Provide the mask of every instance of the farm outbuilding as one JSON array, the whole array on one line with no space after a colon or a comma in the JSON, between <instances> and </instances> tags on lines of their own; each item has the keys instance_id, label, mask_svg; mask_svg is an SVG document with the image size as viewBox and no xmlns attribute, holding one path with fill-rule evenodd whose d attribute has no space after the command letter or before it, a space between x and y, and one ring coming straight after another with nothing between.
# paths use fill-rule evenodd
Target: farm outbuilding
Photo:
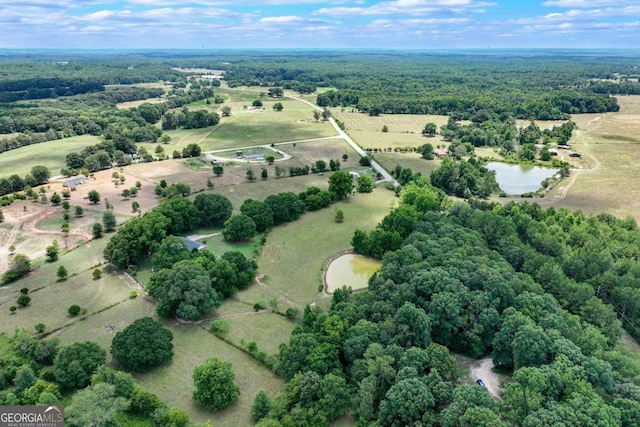
<instances>
[{"instance_id":1,"label":"farm outbuilding","mask_svg":"<svg viewBox=\"0 0 640 427\"><path fill-rule=\"evenodd\" d=\"M248 160L263 160L264 158L264 153L260 151L257 151L253 152L245 153L243 157Z\"/></svg>"},{"instance_id":2,"label":"farm outbuilding","mask_svg":"<svg viewBox=\"0 0 640 427\"><path fill-rule=\"evenodd\" d=\"M67 179L63 181L63 187L66 187L74 190L77 185L83 184L87 181L85 176L75 176L77 177L72 177Z\"/></svg>"}]
</instances>

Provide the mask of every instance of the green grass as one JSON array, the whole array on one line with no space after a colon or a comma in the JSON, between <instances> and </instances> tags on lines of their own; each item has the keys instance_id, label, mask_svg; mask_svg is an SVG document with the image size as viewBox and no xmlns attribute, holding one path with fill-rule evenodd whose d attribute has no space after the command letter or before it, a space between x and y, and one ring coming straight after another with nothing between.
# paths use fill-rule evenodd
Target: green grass
<instances>
[{"instance_id":1,"label":"green grass","mask_svg":"<svg viewBox=\"0 0 640 427\"><path fill-rule=\"evenodd\" d=\"M431 172L439 167L442 161L436 159L431 161L423 159L418 153L406 153L386 152L384 153L377 153L373 155L376 161L380 163L386 170L391 171L395 169L396 165L400 165L404 168L410 168L414 173L419 172L424 176L429 176Z\"/></svg>"},{"instance_id":2,"label":"green grass","mask_svg":"<svg viewBox=\"0 0 640 427\"><path fill-rule=\"evenodd\" d=\"M290 335L295 327L293 322L279 315L269 311L254 312L249 305L245 306L250 310L245 314L236 317L224 319L229 326L229 330L226 335L234 344L245 347L248 343L253 342L257 344L259 349L273 355L277 355L279 351L279 346L282 342L288 344Z\"/></svg>"},{"instance_id":3,"label":"green grass","mask_svg":"<svg viewBox=\"0 0 640 427\"><path fill-rule=\"evenodd\" d=\"M299 220L276 227L270 233L266 244L257 260L260 273L265 275L264 282L278 295L290 300L300 306L316 301L319 297L318 287L322 284L322 272L327 260L339 252L350 247L350 240L356 228L371 230L395 205L397 200L392 192L378 188L373 193L357 195L319 211L305 213ZM265 296L256 286L237 294L241 300L254 301ZM343 224L334 223L335 209L343 210L345 219Z\"/></svg>"},{"instance_id":4,"label":"green grass","mask_svg":"<svg viewBox=\"0 0 640 427\"><path fill-rule=\"evenodd\" d=\"M251 408L256 393L260 390L266 390L272 397L283 384L282 380L248 355L212 335L200 327L193 325L177 325L172 322L167 325L174 335L174 357L170 363L157 369L150 373L135 375L140 386L155 393L170 406L175 406L188 411L192 422L202 422L209 420L217 427L245 425L253 425L251 417ZM232 363L235 374L235 383L240 389L241 394L238 400L226 409L214 413L193 401L191 396L193 392L192 373L195 367L202 364L210 357L215 357Z\"/></svg>"},{"instance_id":5,"label":"green grass","mask_svg":"<svg viewBox=\"0 0 640 427\"><path fill-rule=\"evenodd\" d=\"M232 113L230 117L222 118L221 122L211 135L200 144L204 151L219 149L236 148L257 145L300 140L325 137L335 135L333 128L327 122L314 122L313 117L313 111L311 107L301 102L283 99L276 102L282 102L284 109L280 112L273 111L272 106L276 101L264 100L264 109L243 109L242 103L231 103Z\"/></svg>"},{"instance_id":6,"label":"green grass","mask_svg":"<svg viewBox=\"0 0 640 427\"><path fill-rule=\"evenodd\" d=\"M0 153L0 178L15 174L23 177L28 174L33 166L42 165L50 169L52 175L57 175L61 168L65 167L65 162L67 154L74 152L79 152L84 147L98 143L99 141L98 137L87 135L79 136L35 144Z\"/></svg>"},{"instance_id":7,"label":"green grass","mask_svg":"<svg viewBox=\"0 0 640 427\"><path fill-rule=\"evenodd\" d=\"M372 117L362 113L333 111L334 117L344 122L348 135L363 148L416 147L428 142L435 146L440 143L440 138L424 138L421 133L426 123L431 122L436 123L438 129L447 122L448 116L424 115L412 115L400 114ZM381 131L386 124L388 132Z\"/></svg>"},{"instance_id":8,"label":"green grass","mask_svg":"<svg viewBox=\"0 0 640 427\"><path fill-rule=\"evenodd\" d=\"M238 251L248 258L253 258L254 254L254 248L256 248L259 243L259 236L253 238L247 241L235 243L226 241L222 235L213 236L201 239L200 241L206 244L208 250L218 257L227 252L234 251Z\"/></svg>"},{"instance_id":9,"label":"green grass","mask_svg":"<svg viewBox=\"0 0 640 427\"><path fill-rule=\"evenodd\" d=\"M14 314L9 314L8 306L15 304L15 300L19 294L17 286L2 290L3 300L0 306L0 331L9 334L13 332L14 328L19 327L32 331L35 324L43 322L46 326L46 331L51 331L76 322L83 322L80 315L74 318L69 317L67 310L69 306L76 304L86 310L86 314L90 315L112 305L117 304L127 299L131 289L118 279L117 276L106 274L99 280L93 280L90 271L86 271L59 282L55 281L36 287L30 287L29 295L32 299L28 307L18 309ZM24 288L25 283L18 282L19 286Z\"/></svg>"}]
</instances>

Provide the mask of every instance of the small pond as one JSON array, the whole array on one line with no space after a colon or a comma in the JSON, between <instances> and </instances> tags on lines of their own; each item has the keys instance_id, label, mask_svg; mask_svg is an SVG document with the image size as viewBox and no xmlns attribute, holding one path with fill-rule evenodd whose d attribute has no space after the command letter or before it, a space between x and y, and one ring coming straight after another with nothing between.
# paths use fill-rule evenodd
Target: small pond
<instances>
[{"instance_id":1,"label":"small pond","mask_svg":"<svg viewBox=\"0 0 640 427\"><path fill-rule=\"evenodd\" d=\"M381 262L361 255L349 253L341 256L333 260L328 266L325 277L326 289L328 293L332 293L336 290L344 286L350 287L354 290L364 289L368 287L368 281L373 274L380 268Z\"/></svg>"},{"instance_id":2,"label":"small pond","mask_svg":"<svg viewBox=\"0 0 640 427\"><path fill-rule=\"evenodd\" d=\"M510 195L519 195L525 193L534 192L541 188L541 184L544 180L553 176L560 170L530 165L509 164L498 162L490 162L485 166L490 170L495 171L496 180L501 189L506 193Z\"/></svg>"}]
</instances>

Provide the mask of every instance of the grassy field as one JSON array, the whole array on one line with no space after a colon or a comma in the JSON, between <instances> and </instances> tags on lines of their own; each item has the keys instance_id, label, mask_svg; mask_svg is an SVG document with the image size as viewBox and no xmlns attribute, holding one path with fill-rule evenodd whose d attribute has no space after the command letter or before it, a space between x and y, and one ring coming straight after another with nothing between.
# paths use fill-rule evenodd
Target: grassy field
<instances>
[{"instance_id":1,"label":"grassy field","mask_svg":"<svg viewBox=\"0 0 640 427\"><path fill-rule=\"evenodd\" d=\"M640 222L640 189L637 184L637 169L640 164L640 152L635 138L640 132L640 96L625 96L617 98L621 108L618 113L574 115L572 119L578 126L570 142L573 149L582 154L580 168L572 172L573 176L566 180L549 193L541 203L545 207L551 206L564 207L589 213L607 211L619 217L631 216Z\"/></svg>"},{"instance_id":2,"label":"grassy field","mask_svg":"<svg viewBox=\"0 0 640 427\"><path fill-rule=\"evenodd\" d=\"M86 309L87 315L128 298L131 290L112 273L105 273L101 279L95 280L91 277L92 270L102 262L102 251L107 239L99 239L60 256L59 261L44 264L18 282L0 288L0 332L11 334L15 327L23 327L31 331L36 323L45 323L48 332L78 320L68 317L67 310L70 305L76 304ZM20 309L11 316L8 307L14 304L22 287L30 288L31 303L25 308ZM65 281L57 281L56 272L61 264L67 269L69 276Z\"/></svg>"},{"instance_id":3,"label":"grassy field","mask_svg":"<svg viewBox=\"0 0 640 427\"><path fill-rule=\"evenodd\" d=\"M404 168L410 168L414 173L418 172L425 176L429 176L431 172L439 167L441 163L441 160L434 159L429 161L422 158L420 154L416 153L407 153L386 152L382 153L377 153L372 157L386 169L390 171L395 169L396 165L400 165Z\"/></svg>"},{"instance_id":4,"label":"grassy field","mask_svg":"<svg viewBox=\"0 0 640 427\"><path fill-rule=\"evenodd\" d=\"M298 101L284 99L277 101L265 100L263 109L242 108L246 105L242 102L232 102L227 104L233 109L230 117L224 118L211 134L201 144L203 151L220 149L244 147L248 146L325 137L335 135L333 128L326 122L316 122L313 118L313 111L311 107ZM275 102L281 102L285 108L280 112L273 111L272 107Z\"/></svg>"},{"instance_id":5,"label":"grassy field","mask_svg":"<svg viewBox=\"0 0 640 427\"><path fill-rule=\"evenodd\" d=\"M261 254L257 259L260 273L265 275L264 282L272 292L267 292L257 286L238 293L238 298L243 301L254 302L261 299L267 301L275 296L280 297L283 302L288 301L299 307L315 302L321 295L319 288L322 284L322 272L328 259L341 251L350 247L350 240L356 228L371 230L395 204L397 200L392 192L384 189L376 189L373 193L357 195L319 211L305 213L299 220L274 228L270 234ZM335 209L343 209L345 220L343 224L334 223ZM313 256L309 256L309 247L313 246Z\"/></svg>"},{"instance_id":6,"label":"grassy field","mask_svg":"<svg viewBox=\"0 0 640 427\"><path fill-rule=\"evenodd\" d=\"M363 148L376 148L417 147L428 142L436 147L440 142L439 137L426 139L421 134L425 124L431 122L436 123L438 129L447 122L448 116L424 115L384 115L373 117L362 113L333 111L334 117L343 122L350 137ZM388 132L381 131L386 124Z\"/></svg>"},{"instance_id":7,"label":"grassy field","mask_svg":"<svg viewBox=\"0 0 640 427\"><path fill-rule=\"evenodd\" d=\"M79 136L35 144L0 153L0 177L7 177L13 174L17 174L22 177L28 174L33 166L38 165L43 165L50 169L53 175L57 175L60 169L65 166L66 155L72 152L78 152L84 147L98 143L100 139L91 135Z\"/></svg>"}]
</instances>

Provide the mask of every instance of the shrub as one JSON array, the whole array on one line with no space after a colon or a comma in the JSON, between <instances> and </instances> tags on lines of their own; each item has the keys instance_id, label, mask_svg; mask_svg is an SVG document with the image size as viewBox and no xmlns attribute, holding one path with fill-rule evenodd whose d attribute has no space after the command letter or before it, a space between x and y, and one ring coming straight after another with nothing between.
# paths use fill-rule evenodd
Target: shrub
<instances>
[{"instance_id":1,"label":"shrub","mask_svg":"<svg viewBox=\"0 0 640 427\"><path fill-rule=\"evenodd\" d=\"M103 272L102 271L100 268L97 268L93 270L92 275L95 280L100 279L102 275Z\"/></svg>"},{"instance_id":2,"label":"shrub","mask_svg":"<svg viewBox=\"0 0 640 427\"><path fill-rule=\"evenodd\" d=\"M22 307L26 307L30 303L31 299L28 295L22 294L18 297L17 302L17 304Z\"/></svg>"},{"instance_id":3,"label":"shrub","mask_svg":"<svg viewBox=\"0 0 640 427\"><path fill-rule=\"evenodd\" d=\"M71 316L75 316L79 314L81 310L81 307L78 305L74 305L76 304L72 305L68 308L68 314Z\"/></svg>"}]
</instances>

